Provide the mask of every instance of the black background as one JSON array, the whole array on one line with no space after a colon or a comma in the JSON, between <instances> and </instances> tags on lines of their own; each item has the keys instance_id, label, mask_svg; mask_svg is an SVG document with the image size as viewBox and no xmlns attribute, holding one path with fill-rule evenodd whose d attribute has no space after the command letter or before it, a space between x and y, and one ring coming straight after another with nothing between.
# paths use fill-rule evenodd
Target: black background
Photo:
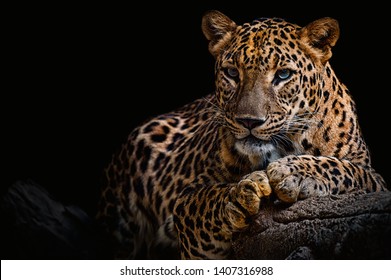
<instances>
[{"instance_id":1,"label":"black background","mask_svg":"<svg viewBox=\"0 0 391 280\"><path fill-rule=\"evenodd\" d=\"M389 107L388 103L389 87L389 26L387 16L381 16L387 11L386 7L357 5L341 7L330 3L302 4L296 1L288 6L282 2L235 1L235 4L206 4L200 1L189 3L184 1L177 4L138 3L134 5L98 4L54 4L19 6L10 8L8 12L9 18L5 24L4 55L6 61L2 99L2 137L3 147L2 166L2 191L18 179L31 179L48 189L60 200L81 206L91 214L95 211L103 170L110 160L112 153L119 149L133 127L146 118L175 108L211 92L213 88L213 59L207 50L207 43L201 32L201 16L209 9L216 9L225 13L239 24L259 17L272 16L281 17L300 25L325 16L335 17L340 22L341 36L334 49L331 63L338 76L349 88L357 103L359 118L365 138L372 152L373 165L390 183L387 160L390 155L387 135L389 128Z\"/></svg>"}]
</instances>

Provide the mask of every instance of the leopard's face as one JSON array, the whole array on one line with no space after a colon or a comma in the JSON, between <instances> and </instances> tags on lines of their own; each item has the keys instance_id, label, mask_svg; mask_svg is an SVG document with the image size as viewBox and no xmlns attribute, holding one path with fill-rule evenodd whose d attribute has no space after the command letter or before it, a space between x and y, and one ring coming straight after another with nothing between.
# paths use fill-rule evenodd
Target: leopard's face
<instances>
[{"instance_id":1,"label":"leopard's face","mask_svg":"<svg viewBox=\"0 0 391 280\"><path fill-rule=\"evenodd\" d=\"M321 97L322 75L326 74L326 67L318 57L307 48L299 27L279 19L261 19L242 26L238 26L226 36L224 45L216 55L216 92L224 124L236 139L236 147L239 152L249 156L262 154L272 161L280 157L284 150L289 149L292 135L299 133L308 125L310 118L316 113Z\"/></svg>"}]
</instances>

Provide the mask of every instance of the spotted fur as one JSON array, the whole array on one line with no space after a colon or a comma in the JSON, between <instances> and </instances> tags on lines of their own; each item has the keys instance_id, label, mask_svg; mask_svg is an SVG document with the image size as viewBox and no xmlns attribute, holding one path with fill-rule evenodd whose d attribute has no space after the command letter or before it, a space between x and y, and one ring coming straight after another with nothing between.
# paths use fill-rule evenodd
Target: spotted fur
<instances>
[{"instance_id":1,"label":"spotted fur","mask_svg":"<svg viewBox=\"0 0 391 280\"><path fill-rule=\"evenodd\" d=\"M332 49L339 37L338 22L331 18L322 18L302 27L277 18L262 18L239 25L218 11L210 11L203 16L202 30L209 43L209 50L215 59L215 93L205 96L172 112L155 117L134 129L118 154L114 156L106 171L107 185L102 194L101 208L98 218L117 241L116 258L154 258L221 259L230 257L233 234L246 228L258 212L263 197L269 197L273 192L280 201L290 203L312 196L338 195L361 190L367 192L386 191L385 181L371 166L370 154L360 131L355 104L346 86L338 79L329 63Z\"/></svg>"}]
</instances>

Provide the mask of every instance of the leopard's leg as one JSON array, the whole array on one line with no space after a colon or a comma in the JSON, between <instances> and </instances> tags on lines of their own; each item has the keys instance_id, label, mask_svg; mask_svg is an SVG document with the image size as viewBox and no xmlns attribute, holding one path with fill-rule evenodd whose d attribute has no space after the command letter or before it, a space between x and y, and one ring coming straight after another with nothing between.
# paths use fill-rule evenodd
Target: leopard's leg
<instances>
[{"instance_id":1,"label":"leopard's leg","mask_svg":"<svg viewBox=\"0 0 391 280\"><path fill-rule=\"evenodd\" d=\"M139 203L137 203L137 197L131 193L127 195L123 195L123 185L119 182L115 190L109 187L102 193L102 198L100 202L99 212L96 217L98 223L107 234L107 238L110 242L109 249L110 258L119 259L146 259L150 258L150 251L149 247L152 242L156 228L155 223L151 223L150 218L146 216L147 210Z\"/></svg>"},{"instance_id":2,"label":"leopard's leg","mask_svg":"<svg viewBox=\"0 0 391 280\"><path fill-rule=\"evenodd\" d=\"M178 259L180 258L177 232L173 220L173 215L169 215L165 221L159 228L157 232L156 237L152 244L150 249L151 253L151 259Z\"/></svg>"},{"instance_id":3,"label":"leopard's leg","mask_svg":"<svg viewBox=\"0 0 391 280\"><path fill-rule=\"evenodd\" d=\"M178 232L180 249L182 259L223 259L229 257L231 250L232 233L245 229L249 224L251 217L258 213L262 197L268 197L271 193L271 191L265 171L256 171L242 178L238 183L224 184L216 184L211 186L195 183L184 190L178 198L174 210L174 222Z\"/></svg>"},{"instance_id":4,"label":"leopard's leg","mask_svg":"<svg viewBox=\"0 0 391 280\"><path fill-rule=\"evenodd\" d=\"M341 160L333 157L302 155L303 156L288 156L271 163L267 168L267 173L270 184L279 199L285 202L291 203L311 196L321 196L331 194L335 195L360 190L368 192L381 191L387 190L386 184L383 178L371 168L366 168L355 164L347 160Z\"/></svg>"},{"instance_id":5,"label":"leopard's leg","mask_svg":"<svg viewBox=\"0 0 391 280\"><path fill-rule=\"evenodd\" d=\"M126 213L126 215L118 215L122 211L118 205L118 213L113 213L113 216L100 217L102 227L106 229L110 238L112 259L148 259L153 258L150 247L154 239L154 235L155 229L154 225L147 221L148 219L141 210L133 206Z\"/></svg>"}]
</instances>

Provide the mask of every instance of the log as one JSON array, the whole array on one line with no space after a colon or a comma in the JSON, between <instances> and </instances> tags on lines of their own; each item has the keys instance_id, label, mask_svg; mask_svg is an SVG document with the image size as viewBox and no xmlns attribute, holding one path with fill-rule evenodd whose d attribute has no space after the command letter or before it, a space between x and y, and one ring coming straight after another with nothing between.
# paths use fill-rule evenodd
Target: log
<instances>
[{"instance_id":1,"label":"log","mask_svg":"<svg viewBox=\"0 0 391 280\"><path fill-rule=\"evenodd\" d=\"M391 192L365 193L358 193L335 196L316 197L300 201L290 205L275 201L269 201L263 204L260 213L246 231L237 234L233 243L234 259L267 259L271 260L290 259L327 259L332 260L355 259L391 259Z\"/></svg>"},{"instance_id":2,"label":"log","mask_svg":"<svg viewBox=\"0 0 391 280\"><path fill-rule=\"evenodd\" d=\"M95 259L105 259L109 248L108 238L104 234L93 218L88 215L82 208L75 205L68 205L58 200L53 196L42 186L31 180L15 182L0 199L0 216L2 231L2 237L0 240L0 255L2 259Z\"/></svg>"},{"instance_id":3,"label":"log","mask_svg":"<svg viewBox=\"0 0 391 280\"><path fill-rule=\"evenodd\" d=\"M391 259L391 191L380 193L358 194L311 198L289 205L276 201L269 200L262 203L260 212L248 229L236 235L233 244L234 258L239 259ZM111 245L101 228L80 207L65 204L51 196L46 189L31 181L18 181L0 198L0 218L2 222L2 238L0 254L4 259L106 259Z\"/></svg>"}]
</instances>

